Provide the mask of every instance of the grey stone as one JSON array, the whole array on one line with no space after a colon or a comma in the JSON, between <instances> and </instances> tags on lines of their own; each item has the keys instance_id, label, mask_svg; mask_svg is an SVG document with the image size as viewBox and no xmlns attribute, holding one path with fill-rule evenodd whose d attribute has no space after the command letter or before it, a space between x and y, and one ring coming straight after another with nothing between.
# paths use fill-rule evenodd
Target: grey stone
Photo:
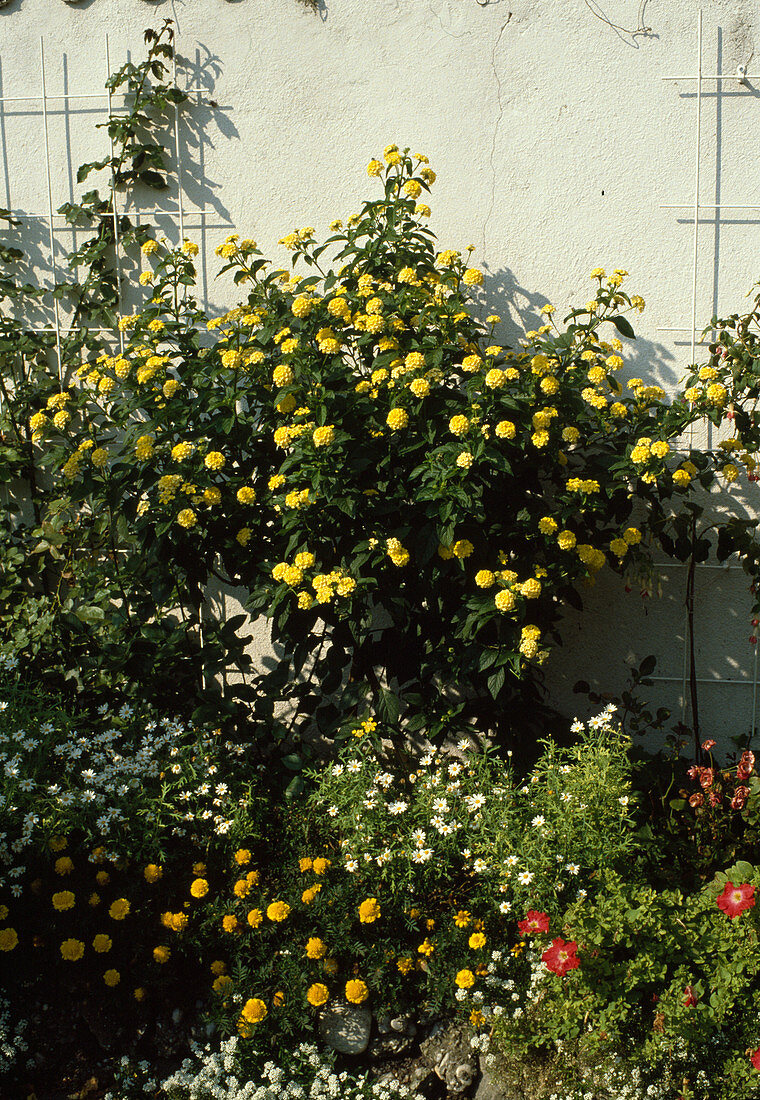
<instances>
[{"instance_id":1,"label":"grey stone","mask_svg":"<svg viewBox=\"0 0 760 1100\"><path fill-rule=\"evenodd\" d=\"M478 1073L477 1057L470 1043L471 1028L463 1024L454 1024L447 1027L434 1028L429 1037L422 1043L420 1048L426 1062L433 1067L436 1075L444 1082L451 1096L460 1096L468 1092Z\"/></svg>"},{"instance_id":2,"label":"grey stone","mask_svg":"<svg viewBox=\"0 0 760 1100\"><path fill-rule=\"evenodd\" d=\"M381 1034L370 1043L368 1054L375 1059L399 1056L409 1050L413 1043L413 1038L409 1036L396 1034Z\"/></svg>"},{"instance_id":3,"label":"grey stone","mask_svg":"<svg viewBox=\"0 0 760 1100\"><path fill-rule=\"evenodd\" d=\"M319 1018L319 1032L325 1044L340 1053L355 1055L363 1053L368 1046L372 1022L371 1010L342 1001L334 1004L322 1011Z\"/></svg>"}]
</instances>

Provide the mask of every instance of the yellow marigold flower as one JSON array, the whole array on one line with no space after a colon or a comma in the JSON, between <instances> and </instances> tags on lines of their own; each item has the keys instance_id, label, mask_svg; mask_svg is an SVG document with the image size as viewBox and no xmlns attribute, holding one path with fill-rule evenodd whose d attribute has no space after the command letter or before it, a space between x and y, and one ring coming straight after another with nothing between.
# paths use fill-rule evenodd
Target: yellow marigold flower
<instances>
[{"instance_id":1,"label":"yellow marigold flower","mask_svg":"<svg viewBox=\"0 0 760 1100\"><path fill-rule=\"evenodd\" d=\"M233 888L233 893L239 898L244 898L250 893L251 885L245 878L235 881Z\"/></svg>"},{"instance_id":2,"label":"yellow marigold flower","mask_svg":"<svg viewBox=\"0 0 760 1100\"><path fill-rule=\"evenodd\" d=\"M317 896L321 888L321 884L316 884L315 886L307 888L302 894L302 902L307 905L311 904Z\"/></svg>"},{"instance_id":3,"label":"yellow marigold flower","mask_svg":"<svg viewBox=\"0 0 760 1100\"><path fill-rule=\"evenodd\" d=\"M104 972L103 979L106 985L112 988L119 984L121 980L121 976L118 970L111 968Z\"/></svg>"},{"instance_id":4,"label":"yellow marigold flower","mask_svg":"<svg viewBox=\"0 0 760 1100\"><path fill-rule=\"evenodd\" d=\"M241 1011L241 1018L250 1023L257 1023L264 1019L267 1014L267 1007L263 1000L256 998L251 998L246 1001Z\"/></svg>"},{"instance_id":5,"label":"yellow marigold flower","mask_svg":"<svg viewBox=\"0 0 760 1100\"><path fill-rule=\"evenodd\" d=\"M312 438L315 447L319 447L329 445L334 441L335 433L334 425L325 425L314 430Z\"/></svg>"},{"instance_id":6,"label":"yellow marigold flower","mask_svg":"<svg viewBox=\"0 0 760 1100\"><path fill-rule=\"evenodd\" d=\"M506 589L502 589L495 596L494 601L496 608L503 612L513 611L517 603L514 594L510 591Z\"/></svg>"},{"instance_id":7,"label":"yellow marigold flower","mask_svg":"<svg viewBox=\"0 0 760 1100\"><path fill-rule=\"evenodd\" d=\"M95 935L92 945L95 952L100 953L106 953L111 950L113 943L111 937L103 933Z\"/></svg>"},{"instance_id":8,"label":"yellow marigold flower","mask_svg":"<svg viewBox=\"0 0 760 1100\"><path fill-rule=\"evenodd\" d=\"M216 960L210 964L210 969L213 974L218 976L226 973L227 965L224 961L220 960Z\"/></svg>"},{"instance_id":9,"label":"yellow marigold flower","mask_svg":"<svg viewBox=\"0 0 760 1100\"><path fill-rule=\"evenodd\" d=\"M622 538L615 538L610 541L609 547L612 553L613 553L621 560L627 554L629 547L628 543Z\"/></svg>"},{"instance_id":10,"label":"yellow marigold flower","mask_svg":"<svg viewBox=\"0 0 760 1100\"><path fill-rule=\"evenodd\" d=\"M73 892L68 890L59 892L52 894L52 903L54 908L58 911L62 911L67 910L73 907L75 903L75 896Z\"/></svg>"},{"instance_id":11,"label":"yellow marigold flower","mask_svg":"<svg viewBox=\"0 0 760 1100\"><path fill-rule=\"evenodd\" d=\"M233 984L232 979L228 974L221 974L216 977L212 983L212 990L216 993L222 993L229 989L229 987Z\"/></svg>"},{"instance_id":12,"label":"yellow marigold flower","mask_svg":"<svg viewBox=\"0 0 760 1100\"><path fill-rule=\"evenodd\" d=\"M134 999L140 1002L145 998L146 994L146 990L142 987L138 987L134 989L133 994Z\"/></svg>"},{"instance_id":13,"label":"yellow marigold flower","mask_svg":"<svg viewBox=\"0 0 760 1100\"><path fill-rule=\"evenodd\" d=\"M114 900L109 909L109 914L112 919L117 920L123 920L129 914L131 907L130 902L124 898Z\"/></svg>"},{"instance_id":14,"label":"yellow marigold flower","mask_svg":"<svg viewBox=\"0 0 760 1100\"><path fill-rule=\"evenodd\" d=\"M327 987L321 983L314 983L307 989L307 1000L309 1004L315 1007L319 1007L325 1004L329 997L329 992Z\"/></svg>"},{"instance_id":15,"label":"yellow marigold flower","mask_svg":"<svg viewBox=\"0 0 760 1100\"><path fill-rule=\"evenodd\" d=\"M473 544L468 539L462 539L455 541L451 549L454 556L460 559L464 559L470 556L474 550Z\"/></svg>"},{"instance_id":16,"label":"yellow marigold flower","mask_svg":"<svg viewBox=\"0 0 760 1100\"><path fill-rule=\"evenodd\" d=\"M396 431L401 430L407 426L409 421L408 413L402 408L397 407L390 410L386 418L386 423L392 431Z\"/></svg>"},{"instance_id":17,"label":"yellow marigold flower","mask_svg":"<svg viewBox=\"0 0 760 1100\"><path fill-rule=\"evenodd\" d=\"M310 937L306 944L305 950L306 956L310 959L317 960L323 958L327 952L326 946L320 938L316 937Z\"/></svg>"},{"instance_id":18,"label":"yellow marigold flower","mask_svg":"<svg viewBox=\"0 0 760 1100\"><path fill-rule=\"evenodd\" d=\"M479 286L483 285L484 279L483 273L479 269L471 268L467 268L462 277L463 283L468 286Z\"/></svg>"},{"instance_id":19,"label":"yellow marigold flower","mask_svg":"<svg viewBox=\"0 0 760 1100\"><path fill-rule=\"evenodd\" d=\"M516 432L516 428L513 422L506 420L502 420L496 424L495 431L496 436L499 438L514 439Z\"/></svg>"},{"instance_id":20,"label":"yellow marigold flower","mask_svg":"<svg viewBox=\"0 0 760 1100\"><path fill-rule=\"evenodd\" d=\"M290 915L291 908L287 903L278 900L269 905L266 912L268 919L274 922L282 922Z\"/></svg>"},{"instance_id":21,"label":"yellow marigold flower","mask_svg":"<svg viewBox=\"0 0 760 1100\"><path fill-rule=\"evenodd\" d=\"M78 961L84 956L84 943L74 938L71 938L64 941L60 946L60 952L64 960L71 961Z\"/></svg>"},{"instance_id":22,"label":"yellow marigold flower","mask_svg":"<svg viewBox=\"0 0 760 1100\"><path fill-rule=\"evenodd\" d=\"M98 871L95 877L98 884L102 886L107 885L110 881L110 874L106 871L102 870Z\"/></svg>"},{"instance_id":23,"label":"yellow marigold flower","mask_svg":"<svg viewBox=\"0 0 760 1100\"><path fill-rule=\"evenodd\" d=\"M258 928L263 923L263 915L260 909L254 908L248 912L246 919L251 928Z\"/></svg>"},{"instance_id":24,"label":"yellow marigold flower","mask_svg":"<svg viewBox=\"0 0 760 1100\"><path fill-rule=\"evenodd\" d=\"M469 938L468 943L471 949L480 949L486 944L486 937L484 933L480 932L474 932Z\"/></svg>"},{"instance_id":25,"label":"yellow marigold flower","mask_svg":"<svg viewBox=\"0 0 760 1100\"><path fill-rule=\"evenodd\" d=\"M15 929L10 926L0 930L0 951L9 952L14 949L19 944L18 935ZM64 955L64 958L68 957Z\"/></svg>"},{"instance_id":26,"label":"yellow marigold flower","mask_svg":"<svg viewBox=\"0 0 760 1100\"><path fill-rule=\"evenodd\" d=\"M231 914L223 915L222 922L222 928L224 932L231 933L237 932L241 929L241 925L237 917Z\"/></svg>"},{"instance_id":27,"label":"yellow marigold flower","mask_svg":"<svg viewBox=\"0 0 760 1100\"><path fill-rule=\"evenodd\" d=\"M381 910L378 902L375 896L364 900L360 905L358 910L359 918L362 923L372 923L381 917Z\"/></svg>"},{"instance_id":28,"label":"yellow marigold flower","mask_svg":"<svg viewBox=\"0 0 760 1100\"><path fill-rule=\"evenodd\" d=\"M369 993L368 988L364 981L359 979L350 979L345 986L345 995L347 1000L351 1003L356 1004L360 1004L368 998Z\"/></svg>"},{"instance_id":29,"label":"yellow marigold flower","mask_svg":"<svg viewBox=\"0 0 760 1100\"><path fill-rule=\"evenodd\" d=\"M168 946L162 945L158 945L153 950L153 957L156 962L160 964L165 964L169 959L171 954L171 950Z\"/></svg>"},{"instance_id":30,"label":"yellow marigold flower","mask_svg":"<svg viewBox=\"0 0 760 1100\"><path fill-rule=\"evenodd\" d=\"M250 850L244 848L240 848L234 854L234 859L239 866L247 865L251 860L252 856Z\"/></svg>"},{"instance_id":31,"label":"yellow marigold flower","mask_svg":"<svg viewBox=\"0 0 760 1100\"><path fill-rule=\"evenodd\" d=\"M475 983L475 977L473 973L470 969L462 969L457 974L455 978L455 984L462 989L470 989Z\"/></svg>"},{"instance_id":32,"label":"yellow marigold flower","mask_svg":"<svg viewBox=\"0 0 760 1100\"><path fill-rule=\"evenodd\" d=\"M318 857L313 860L312 869L315 874L319 876L323 875L331 865L331 861L323 857Z\"/></svg>"},{"instance_id":33,"label":"yellow marigold flower","mask_svg":"<svg viewBox=\"0 0 760 1100\"><path fill-rule=\"evenodd\" d=\"M471 914L469 911L459 910L452 918L455 925L459 928L466 928L471 922Z\"/></svg>"},{"instance_id":34,"label":"yellow marigold flower","mask_svg":"<svg viewBox=\"0 0 760 1100\"><path fill-rule=\"evenodd\" d=\"M68 839L64 836L52 836L49 841L49 846L50 850L55 852L64 850L68 844Z\"/></svg>"},{"instance_id":35,"label":"yellow marigold flower","mask_svg":"<svg viewBox=\"0 0 760 1100\"><path fill-rule=\"evenodd\" d=\"M190 887L190 894L195 898L199 899L207 895L209 890L209 885L207 879L198 877L193 881Z\"/></svg>"},{"instance_id":36,"label":"yellow marigold flower","mask_svg":"<svg viewBox=\"0 0 760 1100\"><path fill-rule=\"evenodd\" d=\"M92 892L88 899L88 903L91 907L95 907L99 904L101 899L99 894L96 892Z\"/></svg>"},{"instance_id":37,"label":"yellow marigold flower","mask_svg":"<svg viewBox=\"0 0 760 1100\"><path fill-rule=\"evenodd\" d=\"M397 960L396 965L401 974L405 976L406 975L413 970L415 965L413 960L408 957L402 957Z\"/></svg>"},{"instance_id":38,"label":"yellow marigold flower","mask_svg":"<svg viewBox=\"0 0 760 1100\"><path fill-rule=\"evenodd\" d=\"M435 945L426 937L422 944L419 945L417 949L418 953L426 957L430 957L435 951Z\"/></svg>"},{"instance_id":39,"label":"yellow marigold flower","mask_svg":"<svg viewBox=\"0 0 760 1100\"><path fill-rule=\"evenodd\" d=\"M311 870L313 861L310 857L302 857L299 861L299 870L304 873Z\"/></svg>"},{"instance_id":40,"label":"yellow marigold flower","mask_svg":"<svg viewBox=\"0 0 760 1100\"><path fill-rule=\"evenodd\" d=\"M477 586L484 589L491 587L495 582L495 577L492 571L485 569L477 572L474 579Z\"/></svg>"},{"instance_id":41,"label":"yellow marigold flower","mask_svg":"<svg viewBox=\"0 0 760 1100\"><path fill-rule=\"evenodd\" d=\"M193 527L197 524L197 517L195 513L192 509L182 509L177 516L177 522L182 528L189 529Z\"/></svg>"}]
</instances>

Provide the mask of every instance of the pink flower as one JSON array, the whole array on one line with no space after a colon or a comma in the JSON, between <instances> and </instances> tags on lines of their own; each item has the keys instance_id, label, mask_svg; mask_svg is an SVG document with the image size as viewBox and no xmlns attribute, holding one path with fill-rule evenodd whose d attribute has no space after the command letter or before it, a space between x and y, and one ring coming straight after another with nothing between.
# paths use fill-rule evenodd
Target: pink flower
<instances>
[{"instance_id":1,"label":"pink flower","mask_svg":"<svg viewBox=\"0 0 760 1100\"><path fill-rule=\"evenodd\" d=\"M755 756L750 750L744 750L737 767L737 780L742 781L748 779L753 769L755 761Z\"/></svg>"},{"instance_id":2,"label":"pink flower","mask_svg":"<svg viewBox=\"0 0 760 1100\"><path fill-rule=\"evenodd\" d=\"M550 946L542 955L542 960L549 970L561 977L565 976L567 972L580 966L580 961L576 953L578 945L575 941L566 942L560 938L555 938Z\"/></svg>"},{"instance_id":3,"label":"pink flower","mask_svg":"<svg viewBox=\"0 0 760 1100\"><path fill-rule=\"evenodd\" d=\"M701 772L699 776L699 781L703 789L707 789L712 786L715 776L714 769L705 767L701 769Z\"/></svg>"},{"instance_id":4,"label":"pink flower","mask_svg":"<svg viewBox=\"0 0 760 1100\"><path fill-rule=\"evenodd\" d=\"M708 739L703 742L701 748L702 746L703 751L708 752L715 746L716 742L714 739Z\"/></svg>"},{"instance_id":5,"label":"pink flower","mask_svg":"<svg viewBox=\"0 0 760 1100\"><path fill-rule=\"evenodd\" d=\"M735 810L741 810L745 804L750 794L750 789L745 786L740 786L736 788L733 798L731 801L731 808Z\"/></svg>"},{"instance_id":6,"label":"pink flower","mask_svg":"<svg viewBox=\"0 0 760 1100\"><path fill-rule=\"evenodd\" d=\"M717 906L732 920L739 916L742 912L755 905L755 887L749 884L743 884L736 886L730 881L726 883L722 893L717 899Z\"/></svg>"},{"instance_id":7,"label":"pink flower","mask_svg":"<svg viewBox=\"0 0 760 1100\"><path fill-rule=\"evenodd\" d=\"M701 791L695 793L690 796L689 801L689 805L693 808L703 805L704 801L704 796Z\"/></svg>"},{"instance_id":8,"label":"pink flower","mask_svg":"<svg viewBox=\"0 0 760 1100\"><path fill-rule=\"evenodd\" d=\"M549 929L549 918L547 914L543 912L528 909L525 919L518 922L518 928L521 934L525 935L533 933L548 933Z\"/></svg>"},{"instance_id":9,"label":"pink flower","mask_svg":"<svg viewBox=\"0 0 760 1100\"><path fill-rule=\"evenodd\" d=\"M720 792L713 790L709 794L709 801L711 806L715 806L719 804L721 800Z\"/></svg>"}]
</instances>

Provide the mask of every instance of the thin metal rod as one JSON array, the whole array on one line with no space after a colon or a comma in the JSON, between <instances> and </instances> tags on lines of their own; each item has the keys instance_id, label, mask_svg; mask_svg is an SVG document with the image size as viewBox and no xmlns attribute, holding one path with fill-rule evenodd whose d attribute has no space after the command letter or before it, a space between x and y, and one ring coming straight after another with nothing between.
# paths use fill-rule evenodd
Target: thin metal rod
<instances>
[{"instance_id":1,"label":"thin metal rod","mask_svg":"<svg viewBox=\"0 0 760 1100\"><path fill-rule=\"evenodd\" d=\"M756 727L758 692L758 646L756 643L754 646L753 671L753 697L752 706L751 737L754 737Z\"/></svg>"},{"instance_id":2,"label":"thin metal rod","mask_svg":"<svg viewBox=\"0 0 760 1100\"><path fill-rule=\"evenodd\" d=\"M717 686L726 685L744 685L749 686L753 683L751 679L726 679L710 677L696 677L696 682L701 683L713 684ZM651 675L646 677L649 680L671 683L677 683L681 681L681 676L659 676Z\"/></svg>"},{"instance_id":3,"label":"thin metal rod","mask_svg":"<svg viewBox=\"0 0 760 1100\"><path fill-rule=\"evenodd\" d=\"M54 287L58 282L53 221L53 207L49 144L49 132L46 91L46 80L44 50L44 42L41 36L40 41L40 54L45 155L49 216L49 236ZM59 383L63 385L63 369L62 364L60 320L58 300L56 296L53 298Z\"/></svg>"},{"instance_id":4,"label":"thin metal rod","mask_svg":"<svg viewBox=\"0 0 760 1100\"><path fill-rule=\"evenodd\" d=\"M114 237L114 246L117 286L117 298L119 313L122 314L122 275L120 253L120 243L119 222L117 206L116 178L114 169L115 149L113 138L110 133L110 124L109 126L109 136L111 167L111 197L113 217ZM109 41L109 36L106 32L105 40L107 105L109 124L112 113L112 93L109 84L111 73ZM124 353L124 332L119 328L119 338L120 352Z\"/></svg>"},{"instance_id":5,"label":"thin metal rod","mask_svg":"<svg viewBox=\"0 0 760 1100\"><path fill-rule=\"evenodd\" d=\"M44 97L48 102L53 101L63 101L75 99L94 99L101 100L103 96L102 92L97 93L74 93L55 95L51 95ZM5 96L0 96L0 103L17 102L43 102L43 97L31 95L9 97ZM187 95L200 96L204 94L202 90L188 90ZM133 94L129 92L114 92L114 96L124 97Z\"/></svg>"},{"instance_id":6,"label":"thin metal rod","mask_svg":"<svg viewBox=\"0 0 760 1100\"><path fill-rule=\"evenodd\" d=\"M18 213L14 212L13 217L21 220L40 219L46 220L50 217L48 213ZM192 207L185 212L190 216L204 217L214 213L214 209ZM139 209L131 208L129 213L136 214L150 214L173 213L173 211L162 211L154 208L149 208ZM66 219L68 215L54 212L53 219ZM71 228L76 229L73 225Z\"/></svg>"},{"instance_id":7,"label":"thin metal rod","mask_svg":"<svg viewBox=\"0 0 760 1100\"><path fill-rule=\"evenodd\" d=\"M739 83L753 79L758 79L745 74L742 79L737 72L730 74L702 75L698 78L693 75L675 76L664 76L660 78L663 80L672 81L702 79L700 80L733 80Z\"/></svg>"},{"instance_id":8,"label":"thin metal rod","mask_svg":"<svg viewBox=\"0 0 760 1100\"><path fill-rule=\"evenodd\" d=\"M175 102L174 107L174 132L177 167L177 197L179 212L180 248L185 239L184 228L183 186L182 177L182 162L180 138L179 113L179 104ZM177 85L176 44L173 53L173 82L176 90Z\"/></svg>"},{"instance_id":9,"label":"thin metal rod","mask_svg":"<svg viewBox=\"0 0 760 1100\"><path fill-rule=\"evenodd\" d=\"M740 210L744 209L751 210L755 210L760 209L760 205L757 204L753 205L743 204L739 205L735 204L709 204L699 203L699 209L712 210L728 209L731 210ZM673 209L692 208L694 203L665 204L660 204L659 209Z\"/></svg>"},{"instance_id":10,"label":"thin metal rod","mask_svg":"<svg viewBox=\"0 0 760 1100\"><path fill-rule=\"evenodd\" d=\"M696 330L697 294L698 231L698 217L700 193L701 122L702 64L702 9L698 15L698 43L697 47L698 57L697 79L696 120L695 179L693 256L692 275L692 299L691 328L692 332L691 349L691 364L695 359L695 345L694 334Z\"/></svg>"}]
</instances>

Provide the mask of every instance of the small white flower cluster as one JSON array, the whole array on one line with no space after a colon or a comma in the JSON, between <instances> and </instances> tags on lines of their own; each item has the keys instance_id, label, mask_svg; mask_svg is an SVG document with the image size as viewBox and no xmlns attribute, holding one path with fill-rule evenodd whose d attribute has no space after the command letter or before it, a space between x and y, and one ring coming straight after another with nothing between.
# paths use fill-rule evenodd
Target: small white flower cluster
<instances>
[{"instance_id":1,"label":"small white flower cluster","mask_svg":"<svg viewBox=\"0 0 760 1100\"><path fill-rule=\"evenodd\" d=\"M151 1095L164 1100L423 1100L420 1096L399 1083L372 1081L367 1074L358 1078L345 1071L335 1072L333 1055L320 1053L314 1044L303 1043L290 1053L282 1055L284 1065L279 1065L271 1060L265 1061L259 1071L245 1070L238 1038L234 1036L221 1042L218 1048L191 1044L192 1056L186 1059L180 1068L157 1087L153 1080ZM103 1100L130 1100L138 1095L134 1082L141 1077L133 1066L125 1065L120 1076L119 1091L109 1093ZM256 1056L246 1047L245 1058L247 1063ZM149 1071L141 1064L137 1067L145 1074Z\"/></svg>"},{"instance_id":2,"label":"small white flower cluster","mask_svg":"<svg viewBox=\"0 0 760 1100\"><path fill-rule=\"evenodd\" d=\"M0 704L0 765L4 794L0 796L0 887L10 878L12 895L19 896L21 888L15 881L26 872L24 853L53 833L81 827L100 839L112 860L130 851L133 823L150 821L153 827L182 836L189 830L226 834L232 825L238 802L229 784L221 781L220 766L234 776L238 746L220 745L219 739L172 719L146 721L125 705L115 715L102 706L96 718L74 730L62 714L57 722L33 720L27 713L24 728L18 726L19 716L14 707Z\"/></svg>"},{"instance_id":3,"label":"small white flower cluster","mask_svg":"<svg viewBox=\"0 0 760 1100\"><path fill-rule=\"evenodd\" d=\"M30 1049L25 1037L29 1023L25 1020L12 1021L9 1002L0 996L0 1079L20 1057Z\"/></svg>"}]
</instances>

